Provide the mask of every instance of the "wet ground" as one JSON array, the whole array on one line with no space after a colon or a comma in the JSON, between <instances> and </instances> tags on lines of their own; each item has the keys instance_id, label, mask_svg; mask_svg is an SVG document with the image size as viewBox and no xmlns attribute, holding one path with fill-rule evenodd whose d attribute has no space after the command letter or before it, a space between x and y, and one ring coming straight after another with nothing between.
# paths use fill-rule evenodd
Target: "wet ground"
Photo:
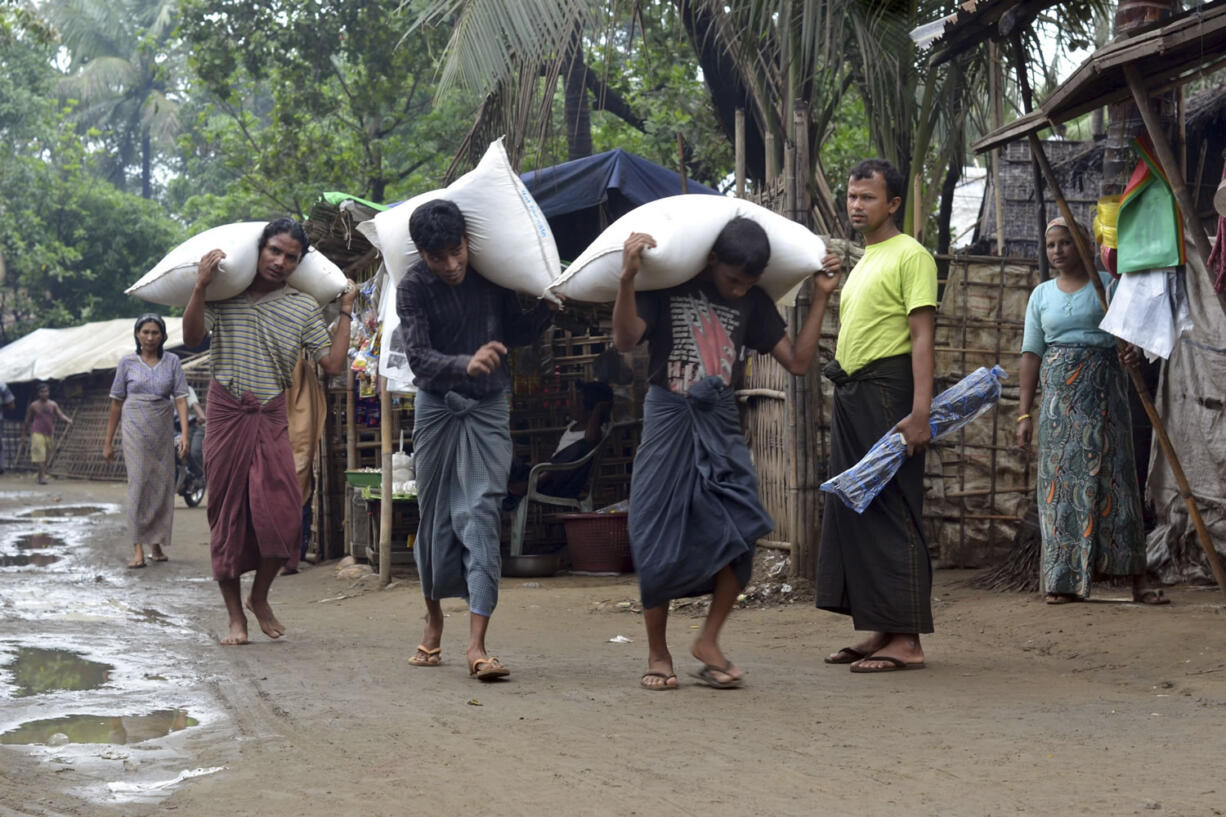
<instances>
[{"instance_id":1,"label":"wet ground","mask_svg":"<svg viewBox=\"0 0 1226 817\"><path fill-rule=\"evenodd\" d=\"M218 707L208 690L208 670L200 655L206 636L192 625L204 603L199 577L170 562L141 570L128 570L122 485L56 481L45 487L19 476L0 477L0 743L30 758L77 797L102 804L163 797L172 790L165 786L142 791L142 784L158 784L195 765L182 748L182 735L218 720ZM205 512L178 508L178 521L189 522L188 515Z\"/></svg>"},{"instance_id":2,"label":"wet ground","mask_svg":"<svg viewBox=\"0 0 1226 817\"><path fill-rule=\"evenodd\" d=\"M967 572L938 571L933 592L937 633L924 639L927 669L873 676L822 663L822 657L855 638L846 619L799 604L756 605L734 611L722 643L747 676L744 689L723 692L698 685L688 650L702 620L685 607L671 615L669 632L680 688L663 694L639 688L646 650L634 576L504 579L488 643L513 670L508 682L482 685L468 676L463 651L468 619L463 601L447 600L441 666L419 669L406 665L421 634L421 586L406 574L382 591L371 578L347 579L325 564L276 581L271 600L288 634L273 642L254 629L249 647L219 647L226 620L210 573L204 509L177 508L169 562L129 571L123 484L55 481L45 489L10 474L0 478L0 770L0 817L136 817L174 813L199 817L401 817L417 815L635 815L1008 817L1061 814L1205 817L1226 813L1220 761L1226 750L1226 607L1217 589L1167 587L1174 604L1164 609L1131 604L1125 589L1097 588L1093 603L1051 607L1034 596L973 590Z\"/></svg>"}]
</instances>

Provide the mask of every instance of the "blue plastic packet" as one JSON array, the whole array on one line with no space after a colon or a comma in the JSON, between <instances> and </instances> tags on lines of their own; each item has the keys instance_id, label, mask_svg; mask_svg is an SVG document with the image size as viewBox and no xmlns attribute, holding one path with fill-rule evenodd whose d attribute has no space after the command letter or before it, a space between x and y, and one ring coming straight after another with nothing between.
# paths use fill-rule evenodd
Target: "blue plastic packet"
<instances>
[{"instance_id":1,"label":"blue plastic packet","mask_svg":"<svg viewBox=\"0 0 1226 817\"><path fill-rule=\"evenodd\" d=\"M861 514L898 471L906 457L906 445L902 433L891 431L877 442L856 465L823 483L820 490L836 495L848 507ZM981 415L998 402L1001 392L1001 382L1008 374L997 364L990 369L980 367L953 386L935 397L931 406L929 423L933 439L939 439L960 429Z\"/></svg>"}]
</instances>

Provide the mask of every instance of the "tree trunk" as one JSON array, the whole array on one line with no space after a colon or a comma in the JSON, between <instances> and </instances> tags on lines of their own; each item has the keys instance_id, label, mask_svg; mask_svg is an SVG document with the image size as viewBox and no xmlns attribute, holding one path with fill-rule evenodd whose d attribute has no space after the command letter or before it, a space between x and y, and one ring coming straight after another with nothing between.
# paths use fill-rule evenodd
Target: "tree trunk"
<instances>
[{"instance_id":1,"label":"tree trunk","mask_svg":"<svg viewBox=\"0 0 1226 817\"><path fill-rule=\"evenodd\" d=\"M587 96L587 68L584 61L581 29L577 26L572 36L571 47L564 58L563 72L566 134L568 146L568 159L573 160L591 155L593 150L591 132L590 109Z\"/></svg>"},{"instance_id":2,"label":"tree trunk","mask_svg":"<svg viewBox=\"0 0 1226 817\"><path fill-rule=\"evenodd\" d=\"M142 133L141 142L141 167L142 189L142 197L146 199L151 199L153 194L151 173L152 153L151 137L147 131Z\"/></svg>"}]
</instances>

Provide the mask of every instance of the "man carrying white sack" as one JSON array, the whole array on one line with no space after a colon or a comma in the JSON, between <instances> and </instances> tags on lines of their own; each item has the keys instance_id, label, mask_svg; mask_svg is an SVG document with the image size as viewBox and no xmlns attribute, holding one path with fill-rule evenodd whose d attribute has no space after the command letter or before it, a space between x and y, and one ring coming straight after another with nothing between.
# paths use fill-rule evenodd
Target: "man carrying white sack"
<instances>
[{"instance_id":1,"label":"man carrying white sack","mask_svg":"<svg viewBox=\"0 0 1226 817\"><path fill-rule=\"evenodd\" d=\"M218 248L205 254L199 263L197 280L183 317L184 344L196 347L211 332L210 383L206 408L207 427L204 449L212 564L229 617L229 630L221 645L242 645L249 640L240 587L240 574L254 569L255 577L246 605L267 637L278 638L286 632L268 603L268 590L281 567L298 556L302 499L288 433L285 392L291 385L300 352L305 347L328 375L338 375L346 369L353 301L358 293L351 280L340 300L340 314L330 335L314 298L285 285L310 246L303 225L284 217L268 223L260 238L257 273L245 293L222 301L205 303L205 290L213 280L225 253Z\"/></svg>"},{"instance_id":2,"label":"man carrying white sack","mask_svg":"<svg viewBox=\"0 0 1226 817\"><path fill-rule=\"evenodd\" d=\"M645 340L649 343L649 390L644 402L642 438L634 459L628 522L648 641L648 665L639 682L648 691L675 690L678 684L666 636L670 600L711 593L709 612L689 651L703 666L693 675L712 688L740 687L745 674L721 650L718 638L738 596L750 578L756 541L775 526L759 499L757 477L741 427L734 394L734 370L748 348L773 357L792 375L806 374L817 354L825 306L838 283L841 261L828 253L815 277L813 305L794 343L787 335L786 322L758 282L771 256L770 238L756 221L738 217L725 224L709 251L705 268L689 281L667 289L635 292L644 252L658 245L651 235L634 232L625 240L619 289L613 312L613 339L623 353Z\"/></svg>"},{"instance_id":3,"label":"man carrying white sack","mask_svg":"<svg viewBox=\"0 0 1226 817\"><path fill-rule=\"evenodd\" d=\"M466 598L470 609L470 630L466 653L469 676L488 682L508 675L511 670L486 651L485 636L497 601L500 572L501 501L506 492L512 455L507 398L512 379L505 358L509 347L530 344L552 319L550 305L543 303L524 313L514 293L489 281L469 265L467 226L463 215L455 203L440 198L419 205L410 216L409 231L421 257L407 272L397 289L397 307L404 346L415 380L413 443L420 519L414 550L427 612L423 637L409 663L420 668L440 665L443 622L441 598Z\"/></svg>"}]
</instances>

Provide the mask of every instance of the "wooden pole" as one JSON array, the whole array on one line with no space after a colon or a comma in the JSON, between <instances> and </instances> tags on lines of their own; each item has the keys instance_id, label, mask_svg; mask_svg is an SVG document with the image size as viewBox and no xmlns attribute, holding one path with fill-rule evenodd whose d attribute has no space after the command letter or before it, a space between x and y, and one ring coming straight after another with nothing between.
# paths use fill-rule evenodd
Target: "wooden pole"
<instances>
[{"instance_id":1,"label":"wooden pole","mask_svg":"<svg viewBox=\"0 0 1226 817\"><path fill-rule=\"evenodd\" d=\"M1192 236L1196 249L1207 269L1208 261L1212 251L1205 229L1197 216L1195 204L1186 186L1183 169L1178 166L1172 149L1166 135L1151 108L1145 85L1135 66L1126 64L1123 68L1128 84L1172 190L1179 204L1187 230ZM1215 294L1222 309L1226 314L1226 293Z\"/></svg>"},{"instance_id":2,"label":"wooden pole","mask_svg":"<svg viewBox=\"0 0 1226 817\"><path fill-rule=\"evenodd\" d=\"M684 150L684 146L682 134L679 131L676 136L679 169L681 185L681 194L687 193L687 180Z\"/></svg>"},{"instance_id":3,"label":"wooden pole","mask_svg":"<svg viewBox=\"0 0 1226 817\"><path fill-rule=\"evenodd\" d=\"M1138 369L1134 365L1126 368L1178 485L1180 494L1184 500L1199 540L1221 592L1226 596L1226 574L1198 508L1187 478L1161 418L1158 414ZM1076 222L1038 138L1032 131L1028 136L1033 156L1038 160L1063 216L1070 225ZM1105 311L1107 307L1106 293L1099 276L1091 252L1080 230L1070 229L1079 255ZM1117 346L1122 349L1125 342L1117 338Z\"/></svg>"},{"instance_id":4,"label":"wooden pole","mask_svg":"<svg viewBox=\"0 0 1226 817\"><path fill-rule=\"evenodd\" d=\"M1005 257L1006 252L1006 244L1004 228L1004 210L1002 161L1003 151L999 148L992 148L991 157L993 180L993 202L996 225L996 236L997 256ZM1001 92L1001 68L999 48L995 42L990 41L988 45L989 49L989 94L992 105L993 129L997 130L1003 126L1003 96Z\"/></svg>"},{"instance_id":5,"label":"wooden pole","mask_svg":"<svg viewBox=\"0 0 1226 817\"><path fill-rule=\"evenodd\" d=\"M344 430L346 445L346 470L353 470L357 468L356 421L355 416L356 408L354 375L352 371L347 370L345 374L346 390ZM343 551L357 557L367 555L353 553L352 549L354 540L353 531L352 494L355 490L346 480L342 488L344 499L342 526L344 541Z\"/></svg>"},{"instance_id":6,"label":"wooden pole","mask_svg":"<svg viewBox=\"0 0 1226 817\"><path fill-rule=\"evenodd\" d=\"M746 173L745 117L744 108L738 108L735 112L735 189L737 198L743 198L745 193Z\"/></svg>"},{"instance_id":7,"label":"wooden pole","mask_svg":"<svg viewBox=\"0 0 1226 817\"><path fill-rule=\"evenodd\" d=\"M1037 242L1039 247L1038 258L1042 281L1050 277L1047 258L1044 248L1047 219L1045 198L1042 184L1044 176L1036 160L1032 155L1032 172L1037 210ZM1020 31L1016 31L1010 40L1025 114L1030 114L1033 109L1033 96L1026 67L1028 63L1026 59Z\"/></svg>"},{"instance_id":8,"label":"wooden pole","mask_svg":"<svg viewBox=\"0 0 1226 817\"><path fill-rule=\"evenodd\" d=\"M392 485L392 455L393 451L391 414L392 410L391 398L385 377L379 376L378 381L380 396L381 462L381 492L380 515L379 556L379 570L380 586L385 587L390 583L391 573L391 540L394 504Z\"/></svg>"}]
</instances>

